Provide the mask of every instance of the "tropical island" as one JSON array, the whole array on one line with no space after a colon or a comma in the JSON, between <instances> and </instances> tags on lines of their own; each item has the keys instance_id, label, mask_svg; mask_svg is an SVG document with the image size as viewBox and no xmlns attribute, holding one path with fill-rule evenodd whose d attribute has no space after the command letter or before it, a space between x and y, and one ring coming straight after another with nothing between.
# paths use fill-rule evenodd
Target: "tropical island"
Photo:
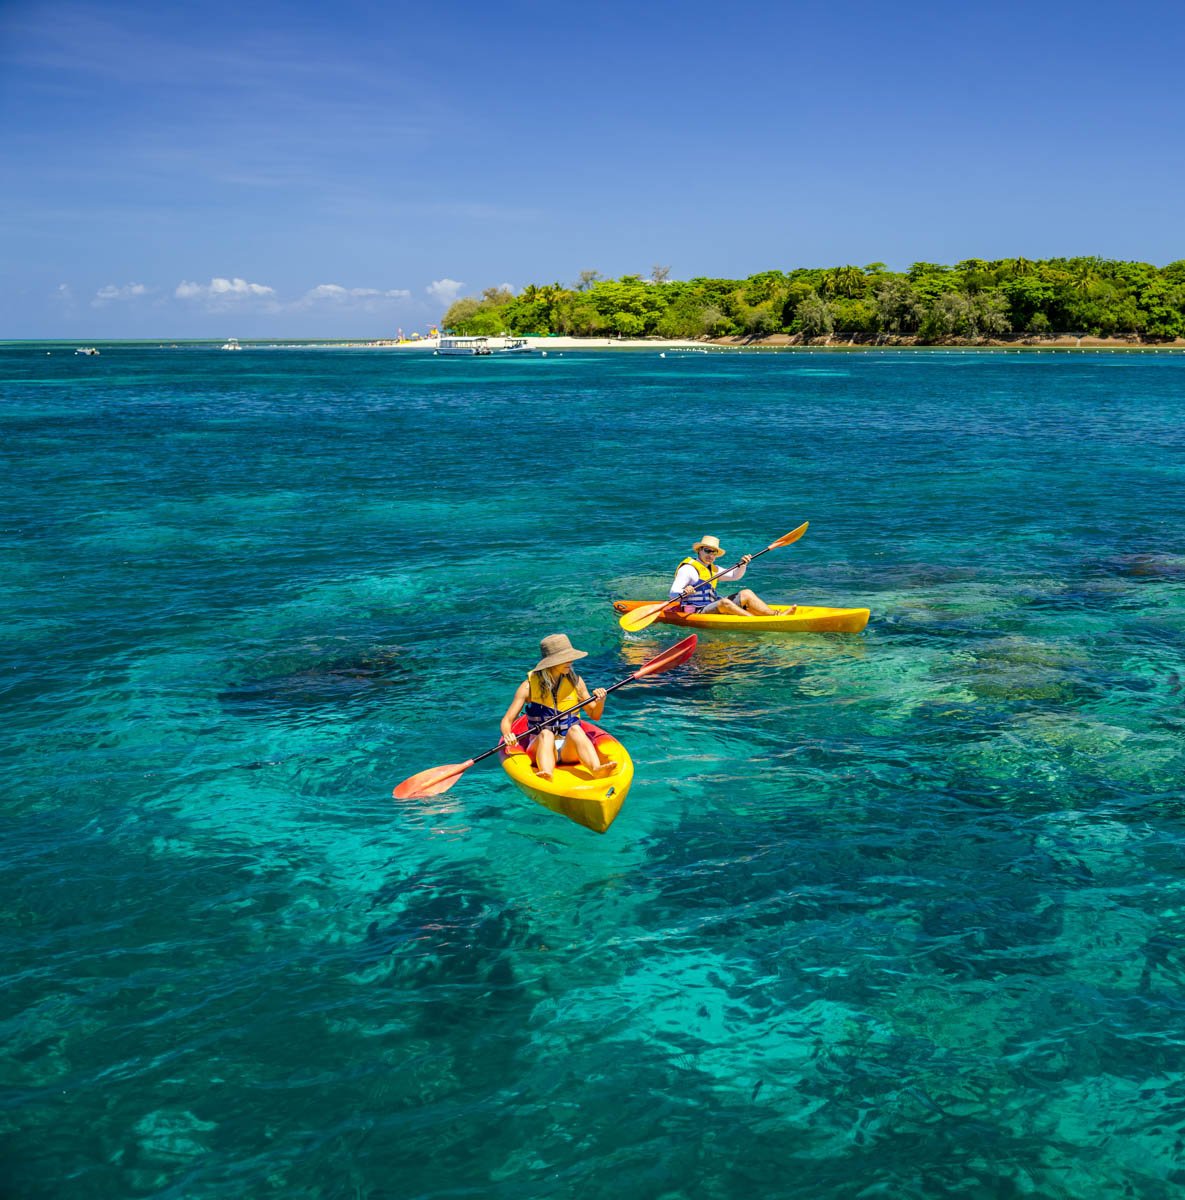
<instances>
[{"instance_id":1,"label":"tropical island","mask_svg":"<svg viewBox=\"0 0 1185 1200\"><path fill-rule=\"evenodd\" d=\"M920 261L901 273L882 264L763 271L743 279L696 278L672 281L668 267L655 266L649 274L606 279L596 271L583 271L575 284L530 284L517 293L500 287L455 300L443 318L442 328L454 334L685 339L802 344L849 343L879 345L1002 344L1060 339L1113 339L1136 344L1165 344L1185 337L1185 259L1159 267L1147 263L1086 257L1033 260L1021 257L997 260L968 259L951 266Z\"/></svg>"}]
</instances>

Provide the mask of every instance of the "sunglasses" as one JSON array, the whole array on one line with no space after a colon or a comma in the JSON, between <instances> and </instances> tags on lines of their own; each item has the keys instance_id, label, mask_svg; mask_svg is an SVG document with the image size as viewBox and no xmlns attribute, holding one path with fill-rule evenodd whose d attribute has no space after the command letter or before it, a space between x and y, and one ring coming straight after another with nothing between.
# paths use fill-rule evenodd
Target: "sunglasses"
<instances>
[{"instance_id":1,"label":"sunglasses","mask_svg":"<svg viewBox=\"0 0 1185 1200\"><path fill-rule=\"evenodd\" d=\"M723 552L719 549L715 549L707 547L701 547L701 553L707 553L714 556L719 554Z\"/></svg>"}]
</instances>

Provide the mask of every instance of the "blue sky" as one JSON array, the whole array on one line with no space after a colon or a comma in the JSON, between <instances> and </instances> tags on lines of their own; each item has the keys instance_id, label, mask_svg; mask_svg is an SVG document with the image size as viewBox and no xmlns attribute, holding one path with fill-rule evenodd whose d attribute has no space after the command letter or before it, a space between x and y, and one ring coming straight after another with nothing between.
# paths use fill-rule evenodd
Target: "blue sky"
<instances>
[{"instance_id":1,"label":"blue sky","mask_svg":"<svg viewBox=\"0 0 1185 1200\"><path fill-rule=\"evenodd\" d=\"M1115 5L806 3L548 5L520 0L432 8L391 3L59 3L0 0L0 262L0 337L377 336L429 326L452 297L494 285L573 280L586 267L611 276L668 264L675 279L811 265L1091 253L1163 263L1183 257L1185 19L1178 4Z\"/></svg>"}]
</instances>

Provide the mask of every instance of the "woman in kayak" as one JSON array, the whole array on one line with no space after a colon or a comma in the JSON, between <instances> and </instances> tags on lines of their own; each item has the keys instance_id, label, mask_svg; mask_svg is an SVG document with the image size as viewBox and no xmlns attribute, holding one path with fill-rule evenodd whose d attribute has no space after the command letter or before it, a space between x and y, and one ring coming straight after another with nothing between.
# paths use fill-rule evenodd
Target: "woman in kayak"
<instances>
[{"instance_id":1,"label":"woman in kayak","mask_svg":"<svg viewBox=\"0 0 1185 1200\"><path fill-rule=\"evenodd\" d=\"M576 712L569 713L553 721L532 740L526 751L534 754L537 775L550 780L557 763L582 763L594 777L605 777L617 770L617 763L602 758L579 723L583 716L596 721L603 712L606 690L598 687L590 694L584 682L572 669L572 661L587 657L587 653L573 648L567 635L557 634L542 638L540 645L543 656L516 691L514 698L502 719L500 727L505 744L512 747L519 744L511 726L525 705L529 726L535 726L585 699L594 702Z\"/></svg>"},{"instance_id":2,"label":"woman in kayak","mask_svg":"<svg viewBox=\"0 0 1185 1200\"><path fill-rule=\"evenodd\" d=\"M687 612L769 616L774 614L774 610L749 589L743 589L722 597L716 590L716 584L738 582L744 575L752 555L744 555L735 566L712 580L715 570L714 563L723 552L716 537L708 535L700 539L693 547L695 557L685 557L679 565L669 591L669 598L682 600L681 611Z\"/></svg>"}]
</instances>

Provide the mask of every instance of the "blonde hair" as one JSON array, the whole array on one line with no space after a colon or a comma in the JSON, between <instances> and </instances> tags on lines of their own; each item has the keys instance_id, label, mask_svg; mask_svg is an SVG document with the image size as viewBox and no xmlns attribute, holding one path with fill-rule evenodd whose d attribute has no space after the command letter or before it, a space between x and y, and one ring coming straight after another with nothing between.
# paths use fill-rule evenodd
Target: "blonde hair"
<instances>
[{"instance_id":1,"label":"blonde hair","mask_svg":"<svg viewBox=\"0 0 1185 1200\"><path fill-rule=\"evenodd\" d=\"M539 671L530 673L540 675L553 698L557 700L559 688L563 675L559 673L553 668L545 668ZM582 681L573 668L569 673L573 686L579 691Z\"/></svg>"}]
</instances>

